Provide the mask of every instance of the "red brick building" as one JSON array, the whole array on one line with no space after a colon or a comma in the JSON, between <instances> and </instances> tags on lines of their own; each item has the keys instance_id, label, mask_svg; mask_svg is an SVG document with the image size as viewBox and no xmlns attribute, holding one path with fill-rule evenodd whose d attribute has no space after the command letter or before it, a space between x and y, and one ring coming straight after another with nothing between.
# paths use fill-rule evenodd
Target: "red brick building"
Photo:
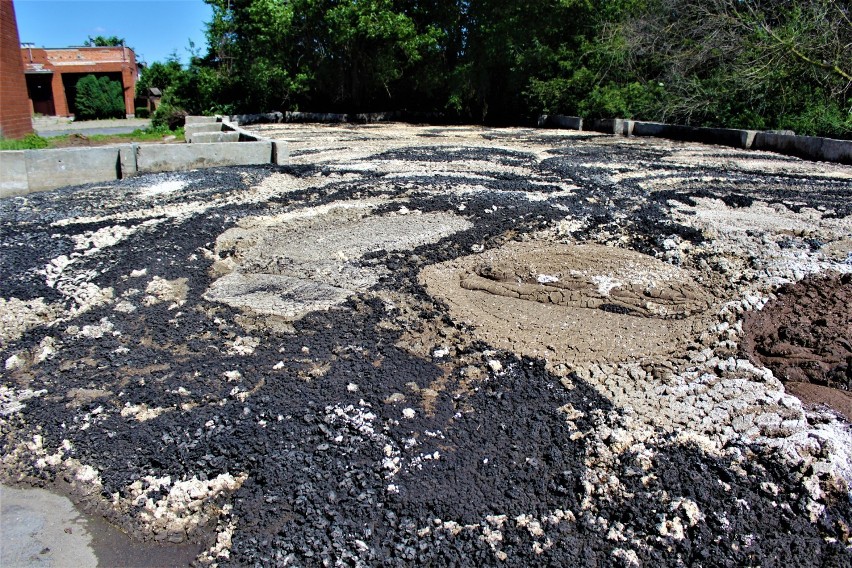
<instances>
[{"instance_id":1,"label":"red brick building","mask_svg":"<svg viewBox=\"0 0 852 568\"><path fill-rule=\"evenodd\" d=\"M31 111L20 53L20 46L15 14L12 0L0 0L0 137L11 139L16 138L21 138L32 132Z\"/></svg>"},{"instance_id":2,"label":"red brick building","mask_svg":"<svg viewBox=\"0 0 852 568\"><path fill-rule=\"evenodd\" d=\"M107 47L37 48L23 45L19 50L26 80L26 85L33 112L45 115L70 116L75 112L74 105L77 81L84 76L92 74L98 77L105 76L122 84L127 118L134 117L134 106L135 86L138 74L137 64L133 50L123 46Z\"/></svg>"}]
</instances>

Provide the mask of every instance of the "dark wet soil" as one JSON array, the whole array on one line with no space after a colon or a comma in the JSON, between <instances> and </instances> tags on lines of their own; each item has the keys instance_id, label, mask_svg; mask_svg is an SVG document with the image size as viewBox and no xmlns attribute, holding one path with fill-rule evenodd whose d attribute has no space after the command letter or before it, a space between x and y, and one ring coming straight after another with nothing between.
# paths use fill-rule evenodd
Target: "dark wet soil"
<instances>
[{"instance_id":1,"label":"dark wet soil","mask_svg":"<svg viewBox=\"0 0 852 568\"><path fill-rule=\"evenodd\" d=\"M761 311L750 313L744 320L744 350L753 361L769 368L783 381L812 383L845 391L852 392L852 280L852 274L809 276L800 282L782 287L777 294L777 298L769 302Z\"/></svg>"}]
</instances>

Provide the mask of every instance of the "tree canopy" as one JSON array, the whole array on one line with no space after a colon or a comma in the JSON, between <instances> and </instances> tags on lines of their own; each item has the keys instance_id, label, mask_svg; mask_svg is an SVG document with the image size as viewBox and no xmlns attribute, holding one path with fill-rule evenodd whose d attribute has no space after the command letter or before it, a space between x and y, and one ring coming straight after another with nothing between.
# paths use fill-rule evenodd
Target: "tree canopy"
<instances>
[{"instance_id":1,"label":"tree canopy","mask_svg":"<svg viewBox=\"0 0 852 568\"><path fill-rule=\"evenodd\" d=\"M116 36L110 36L108 37L99 35L94 37L90 36L83 45L89 47L102 47L121 46L125 44L125 40Z\"/></svg>"},{"instance_id":2,"label":"tree canopy","mask_svg":"<svg viewBox=\"0 0 852 568\"><path fill-rule=\"evenodd\" d=\"M437 113L449 120L501 123L530 121L540 113L559 113L595 117L627 117L733 127L792 128L802 133L852 137L852 25L849 0L532 0L522 3L505 0L205 0L214 10L207 29L208 54L193 59L180 81L170 82L173 103L199 110L239 111L300 110L350 112L397 110Z\"/></svg>"}]
</instances>

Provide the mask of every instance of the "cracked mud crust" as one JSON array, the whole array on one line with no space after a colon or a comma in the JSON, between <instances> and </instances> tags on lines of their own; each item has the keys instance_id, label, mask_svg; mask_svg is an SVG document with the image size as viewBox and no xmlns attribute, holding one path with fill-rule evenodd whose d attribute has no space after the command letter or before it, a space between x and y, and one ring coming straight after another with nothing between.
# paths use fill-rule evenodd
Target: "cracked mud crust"
<instances>
[{"instance_id":1,"label":"cracked mud crust","mask_svg":"<svg viewBox=\"0 0 852 568\"><path fill-rule=\"evenodd\" d=\"M145 176L0 200L0 478L42 486L60 480L91 515L102 516L163 557L171 547L200 547L195 565L242 566L495 566L584 565L619 566L852 566L852 439L846 397L848 302L843 294L852 268L852 168L765 154L683 143L528 129L386 125L360 126L257 125L262 134L289 142L293 164L288 167L241 167ZM803 372L811 383L792 382Z\"/></svg>"}]
</instances>

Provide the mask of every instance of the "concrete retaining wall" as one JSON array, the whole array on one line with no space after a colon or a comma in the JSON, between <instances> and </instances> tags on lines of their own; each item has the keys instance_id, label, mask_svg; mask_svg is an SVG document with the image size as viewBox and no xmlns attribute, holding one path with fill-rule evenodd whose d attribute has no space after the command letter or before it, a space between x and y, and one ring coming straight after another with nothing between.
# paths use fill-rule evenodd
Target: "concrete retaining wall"
<instances>
[{"instance_id":1,"label":"concrete retaining wall","mask_svg":"<svg viewBox=\"0 0 852 568\"><path fill-rule=\"evenodd\" d=\"M767 150L808 159L834 162L852 165L852 141L839 140L826 138L762 132L758 132L755 136L752 148L758 150Z\"/></svg>"},{"instance_id":2,"label":"concrete retaining wall","mask_svg":"<svg viewBox=\"0 0 852 568\"><path fill-rule=\"evenodd\" d=\"M52 189L63 186L116 180L122 177L122 163L120 149L116 147L102 147L98 148L76 148L41 150L7 151L0 152L0 197L5 197Z\"/></svg>"},{"instance_id":3,"label":"concrete retaining wall","mask_svg":"<svg viewBox=\"0 0 852 568\"><path fill-rule=\"evenodd\" d=\"M578 117L559 115L542 115L537 122L539 127L557 128L575 130L583 130L583 118Z\"/></svg>"},{"instance_id":4,"label":"concrete retaining wall","mask_svg":"<svg viewBox=\"0 0 852 568\"><path fill-rule=\"evenodd\" d=\"M209 143L178 145L137 145L136 150L136 162L139 173L148 173L172 171L184 171L194 169L223 166L266 164L271 163L272 153L272 145L268 142L248 142L236 144L223 144Z\"/></svg>"},{"instance_id":5,"label":"concrete retaining wall","mask_svg":"<svg viewBox=\"0 0 852 568\"><path fill-rule=\"evenodd\" d=\"M28 192L28 180L26 162L25 151L4 151L0 153L0 197L4 197L23 194Z\"/></svg>"},{"instance_id":6,"label":"concrete retaining wall","mask_svg":"<svg viewBox=\"0 0 852 568\"><path fill-rule=\"evenodd\" d=\"M0 198L20 195L72 185L112 181L143 173L178 171L212 167L268 164L287 165L289 155L286 142L271 140L261 140L256 142L226 143L163 144L129 144L103 147L13 151L0 151ZM238 132L220 133L238 138Z\"/></svg>"},{"instance_id":7,"label":"concrete retaining wall","mask_svg":"<svg viewBox=\"0 0 852 568\"><path fill-rule=\"evenodd\" d=\"M774 132L766 132L738 129L698 127L621 119L589 119L585 120L575 117L556 115L542 115L539 119L539 126L544 127L589 131L628 136L649 136L684 141L727 146L737 148L770 151L816 161L823 161L846 164L852 164L852 141L808 136L798 136L790 131Z\"/></svg>"},{"instance_id":8,"label":"concrete retaining wall","mask_svg":"<svg viewBox=\"0 0 852 568\"><path fill-rule=\"evenodd\" d=\"M193 144L198 143L211 143L234 142L240 141L240 136L238 132L232 131L215 131L213 132L200 132L194 133L189 136L188 142Z\"/></svg>"},{"instance_id":9,"label":"concrete retaining wall","mask_svg":"<svg viewBox=\"0 0 852 568\"><path fill-rule=\"evenodd\" d=\"M115 180L121 177L119 147L95 147L93 148L77 148L34 150L25 151L29 191L41 191L63 186Z\"/></svg>"}]
</instances>

